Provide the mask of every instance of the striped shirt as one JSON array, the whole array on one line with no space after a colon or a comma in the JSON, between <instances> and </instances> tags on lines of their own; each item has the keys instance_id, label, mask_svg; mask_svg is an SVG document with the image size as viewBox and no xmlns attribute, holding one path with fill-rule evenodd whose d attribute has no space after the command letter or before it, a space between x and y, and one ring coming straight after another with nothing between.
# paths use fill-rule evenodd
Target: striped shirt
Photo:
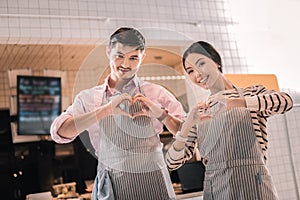
<instances>
[{"instance_id":1,"label":"striped shirt","mask_svg":"<svg viewBox=\"0 0 300 200\"><path fill-rule=\"evenodd\" d=\"M277 92L273 90L268 90L262 85L256 85L244 88L241 88L242 93L246 101L246 105L250 112L252 122L256 137L259 143L263 153L265 162L267 159L268 139L267 126L266 126L268 117L277 114L282 114L290 110L293 106L293 102L291 98L287 93L283 92ZM197 133L196 126L193 126L189 133L187 142L182 150L176 150L172 144L166 155L166 162L169 170L174 170L180 167L184 163L192 157L195 151L197 140ZM223 94L228 98L240 98L239 92L235 89L230 90L226 90Z\"/></svg>"}]
</instances>

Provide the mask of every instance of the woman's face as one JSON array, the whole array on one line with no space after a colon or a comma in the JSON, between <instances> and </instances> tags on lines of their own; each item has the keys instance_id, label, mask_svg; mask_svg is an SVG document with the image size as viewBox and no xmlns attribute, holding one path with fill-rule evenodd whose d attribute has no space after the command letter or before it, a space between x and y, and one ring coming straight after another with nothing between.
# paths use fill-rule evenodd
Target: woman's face
<instances>
[{"instance_id":1,"label":"woman's face","mask_svg":"<svg viewBox=\"0 0 300 200\"><path fill-rule=\"evenodd\" d=\"M218 69L218 65L211 59L201 54L195 53L190 53L187 57L185 61L185 69L191 81L197 85L205 89L212 89L219 77L220 73Z\"/></svg>"}]
</instances>

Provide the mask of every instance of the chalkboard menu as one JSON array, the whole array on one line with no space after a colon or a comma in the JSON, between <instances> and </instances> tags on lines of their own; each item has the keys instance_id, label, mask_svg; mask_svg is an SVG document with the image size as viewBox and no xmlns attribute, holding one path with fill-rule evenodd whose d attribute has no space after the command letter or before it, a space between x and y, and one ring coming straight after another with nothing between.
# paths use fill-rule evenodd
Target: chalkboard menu
<instances>
[{"instance_id":1,"label":"chalkboard menu","mask_svg":"<svg viewBox=\"0 0 300 200\"><path fill-rule=\"evenodd\" d=\"M50 128L51 124L56 117L61 113L61 79L57 77L28 76L17 76L17 104L18 134L23 135L50 135Z\"/></svg>"}]
</instances>

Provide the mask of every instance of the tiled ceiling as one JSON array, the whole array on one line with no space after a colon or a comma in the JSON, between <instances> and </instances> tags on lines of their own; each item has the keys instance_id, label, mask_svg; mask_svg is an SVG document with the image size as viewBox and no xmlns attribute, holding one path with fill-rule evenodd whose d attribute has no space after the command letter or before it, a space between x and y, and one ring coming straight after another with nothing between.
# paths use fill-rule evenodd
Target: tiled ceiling
<instances>
[{"instance_id":1,"label":"tiled ceiling","mask_svg":"<svg viewBox=\"0 0 300 200\"><path fill-rule=\"evenodd\" d=\"M89 54L96 46L92 45L36 45L32 44L28 45L14 44L0 44L0 71L6 71L10 69L16 69L31 68L32 70L53 69L65 70L70 71L74 71L78 70L80 66ZM181 58L179 54L181 48L177 47L167 47L161 46L159 47L148 47L146 51L146 57L144 61L144 64L152 63L166 65L172 67L180 66ZM107 59L105 55L99 55L99 62L101 62L101 59ZM96 48L104 48L101 52L105 52L105 45Z\"/></svg>"},{"instance_id":2,"label":"tiled ceiling","mask_svg":"<svg viewBox=\"0 0 300 200\"><path fill-rule=\"evenodd\" d=\"M81 64L84 59L90 52L95 46L80 45L13 45L8 44L4 45L0 45L0 56L1 54L0 63L0 69L4 71L11 69L15 69L30 68L33 70L49 69L72 70L77 70Z\"/></svg>"}]
</instances>

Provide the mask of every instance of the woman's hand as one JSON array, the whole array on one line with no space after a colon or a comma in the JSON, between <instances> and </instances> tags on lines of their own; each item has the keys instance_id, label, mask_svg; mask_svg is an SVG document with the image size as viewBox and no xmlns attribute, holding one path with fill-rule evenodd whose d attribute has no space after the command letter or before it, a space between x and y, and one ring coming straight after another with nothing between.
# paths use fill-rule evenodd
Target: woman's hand
<instances>
[{"instance_id":1,"label":"woman's hand","mask_svg":"<svg viewBox=\"0 0 300 200\"><path fill-rule=\"evenodd\" d=\"M229 108L228 105L228 103L230 100L226 95L223 90L213 95L209 96L206 102L207 106L208 104L207 114L213 117Z\"/></svg>"},{"instance_id":2,"label":"woman's hand","mask_svg":"<svg viewBox=\"0 0 300 200\"><path fill-rule=\"evenodd\" d=\"M245 98L229 98L227 101L227 108L239 107L243 107L246 108L247 106L246 107L246 102Z\"/></svg>"},{"instance_id":3,"label":"woman's hand","mask_svg":"<svg viewBox=\"0 0 300 200\"><path fill-rule=\"evenodd\" d=\"M212 117L228 109L236 107L246 107L246 103L245 98L230 98L223 92L225 91L222 91L218 93L209 97L206 102L209 108L207 109L207 113L209 113Z\"/></svg>"},{"instance_id":4,"label":"woman's hand","mask_svg":"<svg viewBox=\"0 0 300 200\"><path fill-rule=\"evenodd\" d=\"M198 124L201 121L206 120L211 118L211 116L207 114L207 110L209 107L209 105L205 102L199 102L188 114L186 120L185 118L185 123L192 125Z\"/></svg>"}]
</instances>

